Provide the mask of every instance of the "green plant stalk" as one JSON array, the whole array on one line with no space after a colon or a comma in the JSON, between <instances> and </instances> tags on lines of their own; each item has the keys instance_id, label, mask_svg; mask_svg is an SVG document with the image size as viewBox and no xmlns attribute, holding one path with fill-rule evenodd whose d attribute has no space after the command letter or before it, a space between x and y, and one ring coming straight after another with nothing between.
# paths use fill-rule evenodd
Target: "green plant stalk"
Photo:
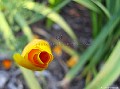
<instances>
[{"instance_id":1,"label":"green plant stalk","mask_svg":"<svg viewBox=\"0 0 120 89\"><path fill-rule=\"evenodd\" d=\"M88 72L90 71L88 70L94 69L96 65L100 60L103 55L107 53L105 52L108 51L111 45L111 42L115 43L113 42L113 38L111 37L107 40L106 44L99 45L101 46L99 48L93 57L91 58L90 63L86 66L81 75L84 77L87 73ZM97 74L97 72L95 71L93 71L94 76L98 75ZM116 33L115 37L117 35ZM120 35L119 34L119 36L120 36ZM102 59L103 59L103 58L102 57Z\"/></svg>"},{"instance_id":2,"label":"green plant stalk","mask_svg":"<svg viewBox=\"0 0 120 89\"><path fill-rule=\"evenodd\" d=\"M101 57L104 53L105 52L104 45L101 45L93 57L91 61L90 59L90 63L88 65L88 71L90 69L97 64L97 63L101 58Z\"/></svg>"},{"instance_id":3,"label":"green plant stalk","mask_svg":"<svg viewBox=\"0 0 120 89\"><path fill-rule=\"evenodd\" d=\"M63 1L55 7L53 9L54 11L58 11L64 7L65 6L73 0L65 0Z\"/></svg>"},{"instance_id":4,"label":"green plant stalk","mask_svg":"<svg viewBox=\"0 0 120 89\"><path fill-rule=\"evenodd\" d=\"M92 28L93 28L92 32L93 34L93 38L97 38L96 37L98 34L99 28L98 27L98 23L97 14L95 12L91 12L92 24Z\"/></svg>"},{"instance_id":5,"label":"green plant stalk","mask_svg":"<svg viewBox=\"0 0 120 89\"><path fill-rule=\"evenodd\" d=\"M101 13L101 10L90 0L72 0L82 5L95 12L100 13Z\"/></svg>"},{"instance_id":6,"label":"green plant stalk","mask_svg":"<svg viewBox=\"0 0 120 89\"><path fill-rule=\"evenodd\" d=\"M98 25L98 30L99 28L98 33L102 30L101 29L106 22L107 21L109 20L103 19L104 17L103 13L101 13L97 15L99 16L97 17L98 19L97 23Z\"/></svg>"},{"instance_id":7,"label":"green plant stalk","mask_svg":"<svg viewBox=\"0 0 120 89\"><path fill-rule=\"evenodd\" d=\"M118 31L116 28L117 31L114 35L110 36L112 35L109 36L105 45L103 43L97 52L92 59L85 70L84 74L85 76L85 73L88 73L86 72L92 68L94 68L94 67L98 62L98 60L99 62L101 58L105 53L106 55L106 51L109 51L110 48L112 43L116 43L114 42L116 38L117 40L120 35L120 30L119 32L120 28L120 27L118 27ZM102 59L103 59L103 58L102 57Z\"/></svg>"},{"instance_id":8,"label":"green plant stalk","mask_svg":"<svg viewBox=\"0 0 120 89\"><path fill-rule=\"evenodd\" d=\"M93 76L96 77L97 75L97 70L95 65L92 69Z\"/></svg>"},{"instance_id":9,"label":"green plant stalk","mask_svg":"<svg viewBox=\"0 0 120 89\"><path fill-rule=\"evenodd\" d=\"M99 7L104 13L109 20L111 16L109 12L100 2L95 0L90 0Z\"/></svg>"},{"instance_id":10,"label":"green plant stalk","mask_svg":"<svg viewBox=\"0 0 120 89\"><path fill-rule=\"evenodd\" d=\"M53 8L51 9L56 12L57 11L61 9L65 6L70 2L73 0L66 0L62 2ZM36 22L40 20L45 18L46 17L42 15L40 16L39 14L38 16L33 16L35 17L31 18L31 20L26 22L29 24L31 24Z\"/></svg>"},{"instance_id":11,"label":"green plant stalk","mask_svg":"<svg viewBox=\"0 0 120 89\"><path fill-rule=\"evenodd\" d=\"M108 10L98 1L92 0L73 0L76 2L84 6L93 11L97 13L102 13L103 12L109 20L110 16L110 14Z\"/></svg>"},{"instance_id":12,"label":"green plant stalk","mask_svg":"<svg viewBox=\"0 0 120 89\"><path fill-rule=\"evenodd\" d=\"M63 1L64 0L48 0L49 6L49 7L54 8L55 7Z\"/></svg>"},{"instance_id":13,"label":"green plant stalk","mask_svg":"<svg viewBox=\"0 0 120 89\"><path fill-rule=\"evenodd\" d=\"M51 28L54 22L49 19L47 19L46 22L46 28L49 29Z\"/></svg>"},{"instance_id":14,"label":"green plant stalk","mask_svg":"<svg viewBox=\"0 0 120 89\"><path fill-rule=\"evenodd\" d=\"M64 1L52 4L50 6L55 12L59 12L60 10L61 9L65 6L70 2L73 0L64 0ZM49 19L47 19L46 27L49 29L52 25L53 23L54 22Z\"/></svg>"},{"instance_id":15,"label":"green plant stalk","mask_svg":"<svg viewBox=\"0 0 120 89\"><path fill-rule=\"evenodd\" d=\"M39 83L35 77L34 73L30 70L27 69L20 66L19 67L21 70L25 79L27 83L29 88L32 89L42 89Z\"/></svg>"},{"instance_id":16,"label":"green plant stalk","mask_svg":"<svg viewBox=\"0 0 120 89\"><path fill-rule=\"evenodd\" d=\"M108 51L111 45L111 41L112 43L116 43L114 41L116 38L117 40L120 35L120 33L119 28L120 30L119 26L117 30L116 28L117 32L112 36L109 36L107 41L105 45L103 43L99 48L99 49L93 57L91 61L90 62L87 67L86 66L83 72L82 71L82 76L85 76L89 70L93 69L94 67L95 69L96 63L98 63L98 62L101 58L103 55L104 53L105 55L107 50ZM93 71L94 76L96 76L97 73ZM102 57L102 59L103 59L103 58Z\"/></svg>"},{"instance_id":17,"label":"green plant stalk","mask_svg":"<svg viewBox=\"0 0 120 89\"><path fill-rule=\"evenodd\" d=\"M83 77L87 72L88 71L94 68L100 60L101 58L104 59L102 57L106 52L107 51L109 50L110 44L112 40L111 38L113 37L109 38L106 44L102 44L97 51L93 57L90 62L85 69L84 73L83 71Z\"/></svg>"},{"instance_id":18,"label":"green plant stalk","mask_svg":"<svg viewBox=\"0 0 120 89\"><path fill-rule=\"evenodd\" d=\"M120 25L117 30L117 31L114 36L114 40L117 40L120 36Z\"/></svg>"},{"instance_id":19,"label":"green plant stalk","mask_svg":"<svg viewBox=\"0 0 120 89\"><path fill-rule=\"evenodd\" d=\"M119 77L120 73L120 70L119 72L120 68L120 59L119 61L120 58L120 54L119 56L120 50L119 51L120 47L120 41L118 41L118 42L109 58L108 59L103 68L96 77L85 89L99 89L108 87Z\"/></svg>"},{"instance_id":20,"label":"green plant stalk","mask_svg":"<svg viewBox=\"0 0 120 89\"><path fill-rule=\"evenodd\" d=\"M120 14L120 11L114 15L110 20L103 28L101 32L92 44L84 53L81 57L78 62L66 75L64 79L66 80L67 79L69 81L71 81L81 69L84 65L89 59L95 51L99 46L100 45L101 45L108 35L109 33L113 32L114 29L119 22L120 20L120 16L119 18Z\"/></svg>"},{"instance_id":21,"label":"green plant stalk","mask_svg":"<svg viewBox=\"0 0 120 89\"><path fill-rule=\"evenodd\" d=\"M23 17L17 12L14 17L15 17L16 22L19 24L22 29L22 30L27 37L29 42L30 41L33 39L33 35L30 28Z\"/></svg>"},{"instance_id":22,"label":"green plant stalk","mask_svg":"<svg viewBox=\"0 0 120 89\"><path fill-rule=\"evenodd\" d=\"M25 7L30 10L34 11L38 13L48 17L50 19L55 22L62 27L65 32L72 38L75 43L78 43L77 38L73 31L61 16L53 11L53 10L43 5L29 1L28 1L24 3L24 7Z\"/></svg>"},{"instance_id":23,"label":"green plant stalk","mask_svg":"<svg viewBox=\"0 0 120 89\"><path fill-rule=\"evenodd\" d=\"M15 42L15 38L12 31L7 22L3 13L0 11L0 29L3 34L5 41L8 47L13 50L15 49L15 45L13 43Z\"/></svg>"},{"instance_id":24,"label":"green plant stalk","mask_svg":"<svg viewBox=\"0 0 120 89\"><path fill-rule=\"evenodd\" d=\"M116 0L115 2L115 6L114 11L115 13L119 10L120 6L120 0Z\"/></svg>"},{"instance_id":25,"label":"green plant stalk","mask_svg":"<svg viewBox=\"0 0 120 89\"><path fill-rule=\"evenodd\" d=\"M110 34L109 35L107 41L106 46L107 47L103 48L108 50L103 54L107 54L103 56L105 56L104 60L106 60L109 56L109 55L113 49L113 48L115 44L113 43L116 43L118 40L120 36L120 30L119 32L120 28L119 24L118 24L115 29L115 34L114 32Z\"/></svg>"},{"instance_id":26,"label":"green plant stalk","mask_svg":"<svg viewBox=\"0 0 120 89\"><path fill-rule=\"evenodd\" d=\"M115 13L115 10L116 2L112 0L111 1L110 0L111 4L110 10L111 14Z\"/></svg>"},{"instance_id":27,"label":"green plant stalk","mask_svg":"<svg viewBox=\"0 0 120 89\"><path fill-rule=\"evenodd\" d=\"M92 74L91 71L89 71L86 77L86 82L85 80L86 84L87 85L88 85L92 78Z\"/></svg>"},{"instance_id":28,"label":"green plant stalk","mask_svg":"<svg viewBox=\"0 0 120 89\"><path fill-rule=\"evenodd\" d=\"M46 17L42 16L43 15L36 15L34 16L28 21L26 22L29 24L33 24L39 21L40 20L41 20Z\"/></svg>"},{"instance_id":29,"label":"green plant stalk","mask_svg":"<svg viewBox=\"0 0 120 89\"><path fill-rule=\"evenodd\" d=\"M106 0L107 8L108 10L111 14L112 16L115 12L115 9L117 0L113 1L114 0Z\"/></svg>"},{"instance_id":30,"label":"green plant stalk","mask_svg":"<svg viewBox=\"0 0 120 89\"><path fill-rule=\"evenodd\" d=\"M88 65L88 70L92 67L96 65L100 60L105 53L106 55L106 53L109 49L111 45L112 39L113 41L112 37L110 37L105 44L100 45L100 46L96 53L93 57L89 64Z\"/></svg>"},{"instance_id":31,"label":"green plant stalk","mask_svg":"<svg viewBox=\"0 0 120 89\"><path fill-rule=\"evenodd\" d=\"M102 44L97 51L94 56L90 59L90 63L85 67L82 73L82 76L85 76L90 69L91 71L92 67L93 69L96 64L100 59L102 55L103 53L104 55L104 47L103 49L104 45Z\"/></svg>"},{"instance_id":32,"label":"green plant stalk","mask_svg":"<svg viewBox=\"0 0 120 89\"><path fill-rule=\"evenodd\" d=\"M106 6L110 13L110 9L111 5L110 6L111 2L110 4L111 0L106 0Z\"/></svg>"}]
</instances>

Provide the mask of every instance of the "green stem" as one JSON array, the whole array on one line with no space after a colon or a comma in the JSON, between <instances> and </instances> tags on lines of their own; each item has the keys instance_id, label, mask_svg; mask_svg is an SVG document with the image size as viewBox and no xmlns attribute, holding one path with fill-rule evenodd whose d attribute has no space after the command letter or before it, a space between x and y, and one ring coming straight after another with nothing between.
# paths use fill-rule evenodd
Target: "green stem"
<instances>
[{"instance_id":1,"label":"green stem","mask_svg":"<svg viewBox=\"0 0 120 89\"><path fill-rule=\"evenodd\" d=\"M92 44L84 53L80 58L80 59L76 65L66 74L65 79L69 79L67 80L71 81L81 69L84 65L89 59L93 54L97 48L98 48L100 44L102 44L108 35L109 33L113 32L114 29L120 20L120 18L118 18L120 15L120 11L116 14L115 14L105 26L102 30L101 32Z\"/></svg>"},{"instance_id":2,"label":"green stem","mask_svg":"<svg viewBox=\"0 0 120 89\"><path fill-rule=\"evenodd\" d=\"M98 33L98 29L99 31L98 27L98 23L97 14L95 12L91 12L92 24L93 32L92 30L93 36L93 38L97 38L96 37Z\"/></svg>"},{"instance_id":3,"label":"green stem","mask_svg":"<svg viewBox=\"0 0 120 89\"><path fill-rule=\"evenodd\" d=\"M0 29L3 34L3 36L7 45L10 49L15 50L15 46L17 45L14 44L16 40L10 27L3 13L0 11Z\"/></svg>"},{"instance_id":4,"label":"green stem","mask_svg":"<svg viewBox=\"0 0 120 89\"><path fill-rule=\"evenodd\" d=\"M22 29L22 30L27 37L29 42L30 41L33 39L33 35L31 30L24 18L17 12L14 17L15 17L16 22L19 24Z\"/></svg>"}]
</instances>

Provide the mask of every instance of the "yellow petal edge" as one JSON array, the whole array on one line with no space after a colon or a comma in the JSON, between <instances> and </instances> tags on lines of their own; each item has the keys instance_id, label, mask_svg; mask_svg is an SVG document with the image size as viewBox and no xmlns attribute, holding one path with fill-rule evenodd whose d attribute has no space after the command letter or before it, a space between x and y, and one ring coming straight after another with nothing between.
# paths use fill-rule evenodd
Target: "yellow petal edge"
<instances>
[{"instance_id":1,"label":"yellow petal edge","mask_svg":"<svg viewBox=\"0 0 120 89\"><path fill-rule=\"evenodd\" d=\"M23 50L22 54L16 53L13 55L13 58L16 63L21 66L34 71L38 71L43 70L47 68L49 63L53 60L53 56L51 51L49 43L47 41L40 39L34 39L34 40L27 44ZM33 51L32 53L31 50L32 52L32 50L39 50L39 54L38 52L36 53ZM47 53L49 55L44 54L43 56L43 52ZM30 51L31 53L33 54L30 54ZM36 56L37 54L37 58ZM32 55L34 56L31 56Z\"/></svg>"}]
</instances>

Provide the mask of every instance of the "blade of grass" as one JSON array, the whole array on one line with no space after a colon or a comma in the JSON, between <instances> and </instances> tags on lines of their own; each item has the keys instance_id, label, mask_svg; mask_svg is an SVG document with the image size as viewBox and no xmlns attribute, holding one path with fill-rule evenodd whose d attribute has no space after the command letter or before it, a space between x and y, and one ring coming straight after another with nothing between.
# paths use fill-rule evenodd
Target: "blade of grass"
<instances>
[{"instance_id":1,"label":"blade of grass","mask_svg":"<svg viewBox=\"0 0 120 89\"><path fill-rule=\"evenodd\" d=\"M19 24L22 29L22 30L28 39L28 41L31 41L33 39L33 35L30 28L23 17L17 12L14 17L15 17L16 22Z\"/></svg>"},{"instance_id":2,"label":"blade of grass","mask_svg":"<svg viewBox=\"0 0 120 89\"><path fill-rule=\"evenodd\" d=\"M51 9L57 13L61 12L60 11L60 9L61 9L68 4L68 3L72 1L73 0L63 0L65 1L59 0L49 0L47 1L51 4L50 5L49 7L51 7ZM53 23L54 22L49 19L47 19L46 24L47 29L50 29L53 24Z\"/></svg>"},{"instance_id":3,"label":"blade of grass","mask_svg":"<svg viewBox=\"0 0 120 89\"><path fill-rule=\"evenodd\" d=\"M119 10L120 6L120 0L116 0L115 3L115 7L114 12L117 12Z\"/></svg>"},{"instance_id":4,"label":"blade of grass","mask_svg":"<svg viewBox=\"0 0 120 89\"><path fill-rule=\"evenodd\" d=\"M120 16L119 18L120 14L120 11L114 15L110 20L103 28L101 32L92 44L84 53L81 57L79 61L66 75L64 79L65 79L66 82L66 80L71 81L81 69L84 65L89 59L93 54L95 51L102 43L106 38L108 35L109 34L111 33L119 22L120 20Z\"/></svg>"},{"instance_id":5,"label":"blade of grass","mask_svg":"<svg viewBox=\"0 0 120 89\"><path fill-rule=\"evenodd\" d=\"M97 76L85 89L99 89L108 87L119 77L120 73L119 69L120 71L120 54L119 56L120 50L119 51L120 47L120 41L118 41L118 42L109 58L108 59L103 68L99 73Z\"/></svg>"},{"instance_id":6,"label":"blade of grass","mask_svg":"<svg viewBox=\"0 0 120 89\"><path fill-rule=\"evenodd\" d=\"M86 75L88 71L95 67L95 66L100 59L102 55L105 51L104 50L104 44L102 44L98 49L94 56L91 58L90 62L84 69L81 75L84 76Z\"/></svg>"},{"instance_id":7,"label":"blade of grass","mask_svg":"<svg viewBox=\"0 0 120 89\"><path fill-rule=\"evenodd\" d=\"M101 30L104 25L105 23L106 25L107 20L106 19L102 19L106 17L102 14L104 13L102 13L98 14L98 18L97 16L98 20L98 23L97 21L98 26L98 30L99 28L98 32L99 34Z\"/></svg>"},{"instance_id":8,"label":"blade of grass","mask_svg":"<svg viewBox=\"0 0 120 89\"><path fill-rule=\"evenodd\" d=\"M109 19L110 18L110 14L108 10L98 1L92 0L73 0L76 2L88 8L89 9L98 13L101 13L102 10L104 13L108 18Z\"/></svg>"},{"instance_id":9,"label":"blade of grass","mask_svg":"<svg viewBox=\"0 0 120 89\"><path fill-rule=\"evenodd\" d=\"M91 12L92 24L92 28L93 28L92 32L93 34L93 38L97 38L96 37L98 34L98 29L99 31L98 27L97 20L98 22L97 15L95 12Z\"/></svg>"},{"instance_id":10,"label":"blade of grass","mask_svg":"<svg viewBox=\"0 0 120 89\"><path fill-rule=\"evenodd\" d=\"M31 16L31 19L28 21L26 22L29 24L33 24L44 18L45 18L45 17L39 14Z\"/></svg>"},{"instance_id":11,"label":"blade of grass","mask_svg":"<svg viewBox=\"0 0 120 89\"><path fill-rule=\"evenodd\" d=\"M63 1L55 7L52 9L55 11L57 11L61 9L73 0L65 0Z\"/></svg>"},{"instance_id":12,"label":"blade of grass","mask_svg":"<svg viewBox=\"0 0 120 89\"><path fill-rule=\"evenodd\" d=\"M119 0L114 0L116 1L110 0L106 0L106 4L109 11L113 16L113 13L117 12L118 9L119 11L119 5L120 7L119 3L120 4Z\"/></svg>"},{"instance_id":13,"label":"blade of grass","mask_svg":"<svg viewBox=\"0 0 120 89\"><path fill-rule=\"evenodd\" d=\"M63 1L55 7L51 9L56 12L57 11L61 9L65 6L70 2L73 0L65 0ZM41 15L37 15L32 18L31 19L28 23L29 24L35 23L36 22L40 20L45 18L45 16Z\"/></svg>"},{"instance_id":14,"label":"blade of grass","mask_svg":"<svg viewBox=\"0 0 120 89\"><path fill-rule=\"evenodd\" d=\"M107 17L109 19L111 16L109 12L100 2L95 0L90 0L101 9Z\"/></svg>"},{"instance_id":15,"label":"blade of grass","mask_svg":"<svg viewBox=\"0 0 120 89\"><path fill-rule=\"evenodd\" d=\"M117 29L117 30L114 36L114 40L118 39L120 36L120 25Z\"/></svg>"},{"instance_id":16,"label":"blade of grass","mask_svg":"<svg viewBox=\"0 0 120 89\"><path fill-rule=\"evenodd\" d=\"M50 8L40 4L28 1L29 2L25 2L24 5L27 9L32 10L38 13L48 17L50 19L55 22L62 27L65 32L77 43L77 37L76 36L70 27L60 15L56 13L51 9Z\"/></svg>"},{"instance_id":17,"label":"blade of grass","mask_svg":"<svg viewBox=\"0 0 120 89\"><path fill-rule=\"evenodd\" d=\"M110 5L111 7L110 2L113 0L106 0L106 4L107 8L109 11L110 13Z\"/></svg>"},{"instance_id":18,"label":"blade of grass","mask_svg":"<svg viewBox=\"0 0 120 89\"><path fill-rule=\"evenodd\" d=\"M88 70L92 67L96 65L97 65L97 64L103 56L107 53L111 46L112 42L115 43L113 41L113 37L109 37L109 39L105 40L105 42L101 45L100 46L95 54L92 58L89 64L88 65ZM103 60L103 59L102 58L102 60Z\"/></svg>"},{"instance_id":19,"label":"blade of grass","mask_svg":"<svg viewBox=\"0 0 120 89\"><path fill-rule=\"evenodd\" d=\"M27 69L20 66L19 66L22 72L25 79L27 83L29 88L32 89L42 89L40 85L35 77L34 73L30 70Z\"/></svg>"},{"instance_id":20,"label":"blade of grass","mask_svg":"<svg viewBox=\"0 0 120 89\"><path fill-rule=\"evenodd\" d=\"M72 0L88 8L89 9L98 13L101 13L101 10L90 0Z\"/></svg>"},{"instance_id":21,"label":"blade of grass","mask_svg":"<svg viewBox=\"0 0 120 89\"><path fill-rule=\"evenodd\" d=\"M15 48L15 44L12 44L15 42L15 38L11 29L9 26L9 24L8 24L4 15L0 10L0 29L3 34L3 36L8 47L10 47L13 51Z\"/></svg>"}]
</instances>

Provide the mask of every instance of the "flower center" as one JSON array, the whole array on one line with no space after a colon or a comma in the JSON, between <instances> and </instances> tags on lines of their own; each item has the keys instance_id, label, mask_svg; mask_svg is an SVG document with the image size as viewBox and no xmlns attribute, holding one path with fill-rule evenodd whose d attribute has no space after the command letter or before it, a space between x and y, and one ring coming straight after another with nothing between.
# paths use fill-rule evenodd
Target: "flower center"
<instances>
[{"instance_id":1,"label":"flower center","mask_svg":"<svg viewBox=\"0 0 120 89\"><path fill-rule=\"evenodd\" d=\"M41 52L39 56L41 60L43 63L47 63L50 59L50 57L49 53L48 53L44 51L42 52Z\"/></svg>"}]
</instances>

